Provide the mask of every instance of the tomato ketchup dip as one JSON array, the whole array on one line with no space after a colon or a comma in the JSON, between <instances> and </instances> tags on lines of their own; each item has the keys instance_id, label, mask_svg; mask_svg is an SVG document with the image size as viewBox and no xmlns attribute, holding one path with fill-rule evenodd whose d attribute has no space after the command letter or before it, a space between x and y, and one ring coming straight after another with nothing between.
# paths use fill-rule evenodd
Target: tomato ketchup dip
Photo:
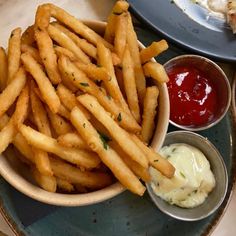
<instances>
[{"instance_id":1,"label":"tomato ketchup dip","mask_svg":"<svg viewBox=\"0 0 236 236\"><path fill-rule=\"evenodd\" d=\"M180 128L194 131L206 129L216 124L223 118L227 111L230 103L231 95L231 91L229 81L221 68L214 62L204 57L196 55L183 55L174 58L167 62L164 66L169 78L167 85L169 94L170 104L170 123Z\"/></svg>"},{"instance_id":2,"label":"tomato ketchup dip","mask_svg":"<svg viewBox=\"0 0 236 236\"><path fill-rule=\"evenodd\" d=\"M167 84L169 93L171 111L170 115L170 119L176 123L187 126L202 125L206 123L210 122L214 119L214 115L217 111L218 95L215 88L213 83L209 79L205 73L196 68L192 66L178 66L173 68L168 72L169 80Z\"/></svg>"}]
</instances>

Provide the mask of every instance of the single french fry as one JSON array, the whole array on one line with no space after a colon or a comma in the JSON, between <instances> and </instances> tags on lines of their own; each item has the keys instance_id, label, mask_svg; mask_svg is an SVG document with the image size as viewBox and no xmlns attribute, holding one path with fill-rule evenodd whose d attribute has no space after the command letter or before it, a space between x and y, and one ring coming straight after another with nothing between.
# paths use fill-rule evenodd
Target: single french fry
<instances>
[{"instance_id":1,"label":"single french fry","mask_svg":"<svg viewBox=\"0 0 236 236\"><path fill-rule=\"evenodd\" d=\"M7 79L8 67L7 56L3 47L0 47L0 92L2 92L5 88L7 84Z\"/></svg>"},{"instance_id":2,"label":"single french fry","mask_svg":"<svg viewBox=\"0 0 236 236\"><path fill-rule=\"evenodd\" d=\"M160 83L165 83L169 81L169 78L163 66L163 65L160 64L156 62L147 62L143 67L144 73L146 77L152 77L152 78Z\"/></svg>"},{"instance_id":3,"label":"single french fry","mask_svg":"<svg viewBox=\"0 0 236 236\"><path fill-rule=\"evenodd\" d=\"M73 185L68 181L57 177L56 179L57 185L58 188L66 192L70 192L69 193L74 191L75 189Z\"/></svg>"},{"instance_id":4,"label":"single french fry","mask_svg":"<svg viewBox=\"0 0 236 236\"><path fill-rule=\"evenodd\" d=\"M130 140L129 135L126 131L119 126L104 109L99 103L96 98L90 95L86 94L78 97L79 102L84 106L94 115L96 119L102 123L114 140L118 141L117 142L125 153L132 159L138 163L142 166L146 168L148 167L148 162L145 156L142 152L132 140Z\"/></svg>"},{"instance_id":5,"label":"single french fry","mask_svg":"<svg viewBox=\"0 0 236 236\"><path fill-rule=\"evenodd\" d=\"M28 27L27 28L23 33L21 37L21 44L26 44L24 45L32 46L35 41L34 34L34 25L32 25Z\"/></svg>"},{"instance_id":6,"label":"single french fry","mask_svg":"<svg viewBox=\"0 0 236 236\"><path fill-rule=\"evenodd\" d=\"M47 108L47 113L50 120L50 122L53 128L58 136L61 135L65 134L72 131L72 126L65 120L60 116L51 112L50 109Z\"/></svg>"},{"instance_id":7,"label":"single french fry","mask_svg":"<svg viewBox=\"0 0 236 236\"><path fill-rule=\"evenodd\" d=\"M71 61L75 61L78 60L74 53L67 49L57 45L54 45L54 49L58 57L60 57L62 55L67 56Z\"/></svg>"},{"instance_id":8,"label":"single french fry","mask_svg":"<svg viewBox=\"0 0 236 236\"><path fill-rule=\"evenodd\" d=\"M38 185L44 189L45 190L51 192L56 192L57 184L56 178L54 176L42 175L36 168L32 167L31 166L31 170L34 178Z\"/></svg>"},{"instance_id":9,"label":"single french fry","mask_svg":"<svg viewBox=\"0 0 236 236\"><path fill-rule=\"evenodd\" d=\"M127 188L133 192L139 195L143 195L145 188L138 179L123 161L119 155L111 148L109 146L104 139L103 140L96 130L86 118L85 116L77 106L71 111L71 119L72 123L76 128L82 137L90 147L93 150L99 155L103 163L110 168L116 178Z\"/></svg>"},{"instance_id":10,"label":"single french fry","mask_svg":"<svg viewBox=\"0 0 236 236\"><path fill-rule=\"evenodd\" d=\"M110 145L118 154L123 160L130 169L134 172L136 176L140 177L143 181L148 182L151 180L151 177L148 171L148 168L145 168L140 165L136 162L129 158L126 153L122 150L116 142L112 141L111 141Z\"/></svg>"},{"instance_id":11,"label":"single french fry","mask_svg":"<svg viewBox=\"0 0 236 236\"><path fill-rule=\"evenodd\" d=\"M29 89L27 85L26 85L24 89L22 91L17 101L15 112L13 114L11 118L5 126L0 132L0 141L1 139L0 146L0 153L1 153L6 150L6 149L8 146L13 140L17 132L17 127L22 123L23 123L27 115L28 110L29 96Z\"/></svg>"},{"instance_id":12,"label":"single french fry","mask_svg":"<svg viewBox=\"0 0 236 236\"><path fill-rule=\"evenodd\" d=\"M42 65L43 63L39 54L39 51L35 48L27 44L21 44L21 52L23 53L27 52L27 53L31 54L31 55L38 63Z\"/></svg>"},{"instance_id":13,"label":"single french fry","mask_svg":"<svg viewBox=\"0 0 236 236\"><path fill-rule=\"evenodd\" d=\"M115 31L114 46L114 50L120 59L124 58L123 57L124 51L126 46L127 30L127 14L123 13L121 15L117 16L116 28Z\"/></svg>"},{"instance_id":14,"label":"single french fry","mask_svg":"<svg viewBox=\"0 0 236 236\"><path fill-rule=\"evenodd\" d=\"M110 75L110 79L108 81L104 81L105 86L110 95L117 103L121 105L122 108L126 113L130 114L130 111L126 102L120 90L115 74L114 68L112 63L111 54L110 50L105 47L102 43L98 43L97 48L98 58L99 64L105 68L109 74Z\"/></svg>"},{"instance_id":15,"label":"single french fry","mask_svg":"<svg viewBox=\"0 0 236 236\"><path fill-rule=\"evenodd\" d=\"M86 40L81 38L77 35L65 27L55 22L54 22L51 24L60 30L73 40L76 45L81 48L83 52L87 54L89 56L95 59L97 58L97 51L96 47L95 47L91 44L86 41Z\"/></svg>"},{"instance_id":16,"label":"single french fry","mask_svg":"<svg viewBox=\"0 0 236 236\"><path fill-rule=\"evenodd\" d=\"M39 51L39 53L44 65L48 76L50 80L53 84L57 84L61 82L61 78L58 70L57 63L57 57L53 48L53 43L50 37L49 36L47 31L43 31L41 30L35 29L35 40L36 40Z\"/></svg>"},{"instance_id":17,"label":"single french fry","mask_svg":"<svg viewBox=\"0 0 236 236\"><path fill-rule=\"evenodd\" d=\"M157 111L156 110L158 105L158 101L159 91L156 85L151 87L148 87L146 90L146 94L144 100L143 110L142 119L142 126L141 135L144 141L144 142L149 143L149 142L152 137L154 131L155 125L155 121L154 123L156 113Z\"/></svg>"},{"instance_id":18,"label":"single french fry","mask_svg":"<svg viewBox=\"0 0 236 236\"><path fill-rule=\"evenodd\" d=\"M37 84L43 97L43 98L48 105L50 109L53 113L57 113L59 109L60 105L60 100L58 97L54 88L50 82L48 78L40 66L29 53L25 53L21 55L21 58L26 69L33 77Z\"/></svg>"},{"instance_id":19,"label":"single french fry","mask_svg":"<svg viewBox=\"0 0 236 236\"><path fill-rule=\"evenodd\" d=\"M31 108L34 120L37 127L40 132L48 136L52 136L49 122L47 115L46 110L43 105L41 101L37 95L35 93L35 84L32 80L31 83L30 98L31 104Z\"/></svg>"},{"instance_id":20,"label":"single french fry","mask_svg":"<svg viewBox=\"0 0 236 236\"><path fill-rule=\"evenodd\" d=\"M115 34L115 28L117 17L128 10L129 4L125 1L117 1L113 7L112 11L111 12L108 17L107 21L107 25L105 31L104 37L109 43L113 43L114 38Z\"/></svg>"},{"instance_id":21,"label":"single french fry","mask_svg":"<svg viewBox=\"0 0 236 236\"><path fill-rule=\"evenodd\" d=\"M132 139L136 144L145 154L149 161L150 165L154 168L158 170L164 175L169 178L173 177L174 173L175 173L175 169L172 164L165 159L159 154L152 149L151 147L147 147L136 135L131 134L131 137Z\"/></svg>"},{"instance_id":22,"label":"single french fry","mask_svg":"<svg viewBox=\"0 0 236 236\"><path fill-rule=\"evenodd\" d=\"M11 33L8 44L8 77L7 84L9 84L12 80L19 69L20 65L21 46L21 28L15 28Z\"/></svg>"},{"instance_id":23,"label":"single french fry","mask_svg":"<svg viewBox=\"0 0 236 236\"><path fill-rule=\"evenodd\" d=\"M90 78L95 81L100 81L100 80L109 82L110 76L106 69L102 67L99 67L93 64L86 64L79 62L74 62L77 67L82 71Z\"/></svg>"},{"instance_id":24,"label":"single french fry","mask_svg":"<svg viewBox=\"0 0 236 236\"><path fill-rule=\"evenodd\" d=\"M129 13L128 12L128 16L127 35L127 42L129 46L130 53L133 60L134 66L135 77L137 90L139 98L140 103L143 104L144 97L146 92L146 82L144 74L142 68L139 51L138 41L137 36L134 30L131 17Z\"/></svg>"},{"instance_id":25,"label":"single french fry","mask_svg":"<svg viewBox=\"0 0 236 236\"><path fill-rule=\"evenodd\" d=\"M88 187L92 189L98 189L103 188L111 184L112 180L111 176L105 173L95 172L85 171L81 171L80 169L73 166L65 162L58 159L53 158L49 158L52 165L53 171L55 174L55 176L61 178L74 184L80 184L80 185Z\"/></svg>"},{"instance_id":26,"label":"single french fry","mask_svg":"<svg viewBox=\"0 0 236 236\"><path fill-rule=\"evenodd\" d=\"M50 22L51 12L51 10L50 5L46 4L42 5L39 5L36 12L35 17L35 21L34 25L35 29L37 27L42 30L48 29L47 28Z\"/></svg>"},{"instance_id":27,"label":"single french fry","mask_svg":"<svg viewBox=\"0 0 236 236\"><path fill-rule=\"evenodd\" d=\"M113 65L115 66L120 64L121 63L121 59L118 57L116 53L112 52L111 51L111 56Z\"/></svg>"},{"instance_id":28,"label":"single french fry","mask_svg":"<svg viewBox=\"0 0 236 236\"><path fill-rule=\"evenodd\" d=\"M66 74L62 73L61 72L62 84L64 85L70 90L74 93L78 92L78 88L73 84L73 80L72 82L71 80ZM60 57L65 57L63 56L62 56Z\"/></svg>"},{"instance_id":29,"label":"single french fry","mask_svg":"<svg viewBox=\"0 0 236 236\"><path fill-rule=\"evenodd\" d=\"M140 116L140 112L138 96L136 86L135 78L133 61L132 61L128 46L125 47L125 49L122 64L123 77L124 87L126 94L127 99L130 110L137 122L140 122L141 118Z\"/></svg>"},{"instance_id":30,"label":"single french fry","mask_svg":"<svg viewBox=\"0 0 236 236\"><path fill-rule=\"evenodd\" d=\"M34 155L35 164L39 172L43 175L52 176L53 174L47 152L40 150L42 149L32 148Z\"/></svg>"},{"instance_id":31,"label":"single french fry","mask_svg":"<svg viewBox=\"0 0 236 236\"><path fill-rule=\"evenodd\" d=\"M157 42L151 42L153 43L149 46L141 50L140 53L141 63L143 64L150 60L152 58L157 56L164 51L168 49L168 43L164 39Z\"/></svg>"},{"instance_id":32,"label":"single french fry","mask_svg":"<svg viewBox=\"0 0 236 236\"><path fill-rule=\"evenodd\" d=\"M21 91L25 85L26 81L26 74L24 69L22 68L21 67L15 75L14 78L7 86L2 92L0 95L0 117L3 115L14 102L21 92Z\"/></svg>"},{"instance_id":33,"label":"single french fry","mask_svg":"<svg viewBox=\"0 0 236 236\"><path fill-rule=\"evenodd\" d=\"M90 150L89 146L86 144L79 134L74 132L70 132L63 135L60 135L57 139L58 143L63 146L68 147L77 147L75 148Z\"/></svg>"},{"instance_id":34,"label":"single french fry","mask_svg":"<svg viewBox=\"0 0 236 236\"><path fill-rule=\"evenodd\" d=\"M90 60L89 57L74 43L75 42L64 33L59 29L52 25L49 25L48 30L48 32L51 38L55 41L61 46L73 52L76 57L80 60L85 63L90 63Z\"/></svg>"},{"instance_id":35,"label":"single french fry","mask_svg":"<svg viewBox=\"0 0 236 236\"><path fill-rule=\"evenodd\" d=\"M123 111L113 100L110 96L106 96L103 91L99 89L99 88L93 81L89 80L87 76L81 71L71 62L70 62L68 58L61 56L63 57L60 57L58 62L59 68L65 77L66 75L68 79L70 79L73 84L81 90L95 96L98 100L105 108L108 111L112 114L122 127L124 127L132 132L136 132L140 131L140 127L134 118Z\"/></svg>"},{"instance_id":36,"label":"single french fry","mask_svg":"<svg viewBox=\"0 0 236 236\"><path fill-rule=\"evenodd\" d=\"M68 148L64 147L59 144L58 143L56 139L47 136L35 130L28 126L22 125L19 129L21 133L26 139L28 143L34 147L54 154L67 161L80 166L87 168L93 168L97 166L100 162L100 160L96 154L94 153L83 150L81 150L74 148Z\"/></svg>"},{"instance_id":37,"label":"single french fry","mask_svg":"<svg viewBox=\"0 0 236 236\"><path fill-rule=\"evenodd\" d=\"M67 119L68 121L70 118L70 113L68 109L62 104L61 104L59 108L58 114L63 117Z\"/></svg>"}]
</instances>

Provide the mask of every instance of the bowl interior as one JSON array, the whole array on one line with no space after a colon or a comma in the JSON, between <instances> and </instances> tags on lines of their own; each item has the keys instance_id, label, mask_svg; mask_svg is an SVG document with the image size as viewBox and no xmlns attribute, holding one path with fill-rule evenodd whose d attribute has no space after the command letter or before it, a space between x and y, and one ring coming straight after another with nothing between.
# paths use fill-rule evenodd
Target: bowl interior
<instances>
[{"instance_id":1,"label":"bowl interior","mask_svg":"<svg viewBox=\"0 0 236 236\"><path fill-rule=\"evenodd\" d=\"M195 147L202 151L210 163L211 169L215 177L216 182L216 186L208 196L203 204L191 209L187 209L172 205L163 200L159 197L155 195L150 184L147 185L148 191L152 199L159 209L165 213L173 217L181 220L190 221L199 220L204 218L208 216L214 212L220 206L224 199L225 195L227 191L228 181L228 177L226 168L223 159L220 154L210 141L203 137L195 133L190 132L186 131L176 131L167 134L166 138L163 145L169 145L175 143L185 143Z\"/></svg>"},{"instance_id":2,"label":"bowl interior","mask_svg":"<svg viewBox=\"0 0 236 236\"><path fill-rule=\"evenodd\" d=\"M27 167L20 161L18 157L20 154L15 152L11 145L9 148L5 151L3 155L0 155L0 173L4 179L8 182L19 191L32 198L39 201L50 204L54 205L65 206L80 206L94 204L106 200L115 196L123 192L126 189L118 182L113 184L103 189L96 191L84 194L74 194L52 193L46 191L38 187L35 183L30 175ZM169 99L168 92L166 84L162 85L158 85L160 93L159 100L158 114L158 118L155 132L153 138L152 144L155 149L159 149L163 143L167 130L169 122ZM106 23L98 21L84 21L84 23L93 29L100 34L104 33ZM140 48L144 47L140 42Z\"/></svg>"},{"instance_id":3,"label":"bowl interior","mask_svg":"<svg viewBox=\"0 0 236 236\"><path fill-rule=\"evenodd\" d=\"M206 58L201 56L193 55L185 55L179 56L174 58L167 62L164 66L167 72L171 70L173 67L184 66L192 66L198 69L204 73L211 82L216 90L217 95L218 93L217 110L213 119L207 123L202 125L186 127L186 129L194 131L199 130L205 129L211 127L217 123L223 118L229 107L231 99L231 91L229 82L227 77L221 68L217 64ZM170 122L182 129L185 125L179 125L172 121Z\"/></svg>"}]
</instances>

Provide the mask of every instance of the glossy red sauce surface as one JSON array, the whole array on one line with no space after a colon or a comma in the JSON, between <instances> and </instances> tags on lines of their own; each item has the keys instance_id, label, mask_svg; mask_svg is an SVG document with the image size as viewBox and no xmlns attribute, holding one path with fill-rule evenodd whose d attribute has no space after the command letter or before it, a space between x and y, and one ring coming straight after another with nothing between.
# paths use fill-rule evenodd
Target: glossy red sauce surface
<instances>
[{"instance_id":1,"label":"glossy red sauce surface","mask_svg":"<svg viewBox=\"0 0 236 236\"><path fill-rule=\"evenodd\" d=\"M215 114L217 110L217 94L213 84L211 82L207 77L207 75L195 68L190 66L186 67L184 66L180 66L174 68L168 72L169 80L167 84L170 98L170 119L174 122L181 125L190 126L198 126L207 123L213 119Z\"/></svg>"}]
</instances>

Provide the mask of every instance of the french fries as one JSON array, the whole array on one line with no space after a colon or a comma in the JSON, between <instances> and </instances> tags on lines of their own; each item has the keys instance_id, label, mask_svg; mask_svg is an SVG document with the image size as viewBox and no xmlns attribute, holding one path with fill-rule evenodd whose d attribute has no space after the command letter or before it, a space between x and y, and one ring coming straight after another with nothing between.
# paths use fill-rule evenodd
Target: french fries
<instances>
[{"instance_id":1,"label":"french fries","mask_svg":"<svg viewBox=\"0 0 236 236\"><path fill-rule=\"evenodd\" d=\"M40 66L34 59L31 55L27 53L23 53L21 56L21 59L27 71L32 75L36 82L39 88L44 100L46 101L49 107L53 113L57 113L59 109L60 105L60 101L56 93L54 88L50 82L46 75Z\"/></svg>"},{"instance_id":2,"label":"french fries","mask_svg":"<svg viewBox=\"0 0 236 236\"><path fill-rule=\"evenodd\" d=\"M12 143L16 149L14 153L24 164L28 165L36 184L43 189L50 192L81 193L87 193L107 187L115 182L115 178L126 188L136 194L142 196L146 190L142 182L150 182L149 166L153 167L169 178L173 176L175 170L173 166L147 145L151 140L155 126L156 114L158 110L159 90L159 84L168 82L168 77L163 66L151 59L166 50L169 46L165 40L153 43L145 49L140 49L137 38L128 9L129 5L126 1L119 0L115 4L109 17L105 32L104 38L94 30L62 9L50 3L39 6L36 13L34 24L28 27L22 34L20 27L13 30L9 40L8 53L0 47L0 153L11 151L6 149ZM151 77L154 81L149 80L146 85L146 77ZM57 19L52 23L51 18Z\"/></svg>"},{"instance_id":3,"label":"french fries","mask_svg":"<svg viewBox=\"0 0 236 236\"><path fill-rule=\"evenodd\" d=\"M11 35L8 44L8 77L7 84L9 84L12 80L14 76L18 70L20 66L21 45L21 28L15 28L11 33Z\"/></svg>"},{"instance_id":4,"label":"french fries","mask_svg":"<svg viewBox=\"0 0 236 236\"><path fill-rule=\"evenodd\" d=\"M140 55L142 65L154 57L158 56L159 54L168 49L168 45L166 41L167 40L161 40L157 42L154 42L149 46L141 50Z\"/></svg>"},{"instance_id":5,"label":"french fries","mask_svg":"<svg viewBox=\"0 0 236 236\"><path fill-rule=\"evenodd\" d=\"M159 92L158 88L156 86L152 86L147 88L146 93L144 100L144 105L142 119L142 126L141 135L143 139L148 144L153 134L154 129L155 125L154 121L158 104L158 100Z\"/></svg>"},{"instance_id":6,"label":"french fries","mask_svg":"<svg viewBox=\"0 0 236 236\"><path fill-rule=\"evenodd\" d=\"M4 48L0 47L0 92L4 90L7 84L7 75L8 71L7 60L7 56L5 51Z\"/></svg>"},{"instance_id":7,"label":"french fries","mask_svg":"<svg viewBox=\"0 0 236 236\"><path fill-rule=\"evenodd\" d=\"M57 65L57 57L53 48L53 44L52 40L49 36L47 32L48 31L44 31L36 29L35 30L35 37L39 51L40 56L42 61L45 66L47 73L48 76L52 83L53 84L57 84L61 82L61 80L59 72Z\"/></svg>"},{"instance_id":8,"label":"french fries","mask_svg":"<svg viewBox=\"0 0 236 236\"><path fill-rule=\"evenodd\" d=\"M118 180L126 187L137 194L143 195L145 188L138 179L133 173L127 166L120 157L113 149L109 147L104 138L94 128L91 124L86 118L84 114L79 110L76 106L72 111L71 116L71 120L73 124L84 139L90 147L93 150L98 153L98 154L105 165L109 167Z\"/></svg>"}]
</instances>

